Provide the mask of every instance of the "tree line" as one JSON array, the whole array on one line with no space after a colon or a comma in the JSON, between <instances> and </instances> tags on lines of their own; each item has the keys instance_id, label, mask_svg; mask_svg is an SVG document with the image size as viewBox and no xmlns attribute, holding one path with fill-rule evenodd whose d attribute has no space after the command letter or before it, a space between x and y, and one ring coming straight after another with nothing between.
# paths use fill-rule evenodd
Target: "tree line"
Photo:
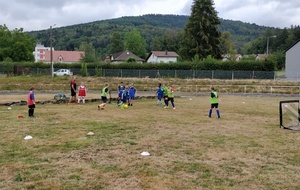
<instances>
[{"instance_id":1,"label":"tree line","mask_svg":"<svg viewBox=\"0 0 300 190\"><path fill-rule=\"evenodd\" d=\"M57 50L84 50L86 53L82 61L87 62L96 62L102 60L108 55L122 51L127 49L144 59L151 50L162 51L168 50L177 52L180 56L180 61L203 59L209 56L220 59L222 54L261 54L266 53L267 37L276 35L276 38L270 39L269 47L270 59L276 62L276 66L279 70L284 67L284 62L285 50L292 44L300 38L300 30L299 26L293 26L283 29L261 26L254 24L228 20L218 18L217 13L214 8L214 2L210 0L194 0L191 8L192 12L190 16L178 15L169 15L151 14L140 16L136 16L124 17L76 25L57 28L53 28L53 46ZM40 42L46 46L50 46L49 30L45 30L28 32L23 32L23 29L16 29L10 32L5 25L0 27L1 38L0 45L0 61L8 59L15 61L33 61L32 53L36 42Z\"/></svg>"}]
</instances>

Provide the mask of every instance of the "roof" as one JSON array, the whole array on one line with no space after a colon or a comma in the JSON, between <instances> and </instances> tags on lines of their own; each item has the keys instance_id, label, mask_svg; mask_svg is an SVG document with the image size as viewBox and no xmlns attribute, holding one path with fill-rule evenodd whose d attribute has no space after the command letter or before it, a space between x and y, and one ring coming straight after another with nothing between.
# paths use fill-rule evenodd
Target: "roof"
<instances>
[{"instance_id":1,"label":"roof","mask_svg":"<svg viewBox=\"0 0 300 190\"><path fill-rule=\"evenodd\" d=\"M111 54L110 57L110 61L114 62L115 61L125 61L129 58L133 58L137 61L139 62L143 62L145 60L141 58L131 52L127 50L126 51L118 52L120 53Z\"/></svg>"},{"instance_id":2,"label":"roof","mask_svg":"<svg viewBox=\"0 0 300 190\"><path fill-rule=\"evenodd\" d=\"M150 54L152 54L158 57L179 57L179 56L176 52L170 51L151 51Z\"/></svg>"},{"instance_id":3,"label":"roof","mask_svg":"<svg viewBox=\"0 0 300 190\"><path fill-rule=\"evenodd\" d=\"M61 63L62 62L79 62L81 58L85 53L84 51L52 51L53 55L53 61L56 62L60 62L60 56L62 59ZM50 50L47 50L45 53L45 60L43 61L49 61L50 63Z\"/></svg>"},{"instance_id":4,"label":"roof","mask_svg":"<svg viewBox=\"0 0 300 190\"><path fill-rule=\"evenodd\" d=\"M298 40L290 46L287 48L285 52L287 52L289 50L298 43L300 42L300 39Z\"/></svg>"},{"instance_id":5,"label":"roof","mask_svg":"<svg viewBox=\"0 0 300 190\"><path fill-rule=\"evenodd\" d=\"M153 55L157 57L179 57L179 56L176 52L172 51L151 51L147 57L146 60L148 60L151 55Z\"/></svg>"}]
</instances>

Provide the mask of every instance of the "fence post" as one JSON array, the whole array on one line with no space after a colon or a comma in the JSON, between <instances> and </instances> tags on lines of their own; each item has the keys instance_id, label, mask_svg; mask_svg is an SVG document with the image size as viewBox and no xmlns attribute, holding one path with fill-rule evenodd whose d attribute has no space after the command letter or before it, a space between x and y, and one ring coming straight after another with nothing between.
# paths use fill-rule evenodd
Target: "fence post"
<instances>
[{"instance_id":1,"label":"fence post","mask_svg":"<svg viewBox=\"0 0 300 190\"><path fill-rule=\"evenodd\" d=\"M232 80L234 80L234 71L232 71Z\"/></svg>"},{"instance_id":2,"label":"fence post","mask_svg":"<svg viewBox=\"0 0 300 190\"><path fill-rule=\"evenodd\" d=\"M121 71L121 79L123 77L122 72L122 68Z\"/></svg>"},{"instance_id":3,"label":"fence post","mask_svg":"<svg viewBox=\"0 0 300 190\"><path fill-rule=\"evenodd\" d=\"M272 90L272 85L270 88L271 93L272 95L273 88Z\"/></svg>"},{"instance_id":4,"label":"fence post","mask_svg":"<svg viewBox=\"0 0 300 190\"><path fill-rule=\"evenodd\" d=\"M253 70L252 77L252 81L254 78L254 74L255 74Z\"/></svg>"},{"instance_id":5,"label":"fence post","mask_svg":"<svg viewBox=\"0 0 300 190\"><path fill-rule=\"evenodd\" d=\"M175 77L173 78L177 78L177 70L175 70L174 74L175 72Z\"/></svg>"},{"instance_id":6,"label":"fence post","mask_svg":"<svg viewBox=\"0 0 300 190\"><path fill-rule=\"evenodd\" d=\"M246 84L244 87L244 94L246 94L247 88Z\"/></svg>"},{"instance_id":7,"label":"fence post","mask_svg":"<svg viewBox=\"0 0 300 190\"><path fill-rule=\"evenodd\" d=\"M139 69L139 78L141 78L141 71Z\"/></svg>"},{"instance_id":8,"label":"fence post","mask_svg":"<svg viewBox=\"0 0 300 190\"><path fill-rule=\"evenodd\" d=\"M212 70L212 79L214 79L214 70Z\"/></svg>"}]
</instances>

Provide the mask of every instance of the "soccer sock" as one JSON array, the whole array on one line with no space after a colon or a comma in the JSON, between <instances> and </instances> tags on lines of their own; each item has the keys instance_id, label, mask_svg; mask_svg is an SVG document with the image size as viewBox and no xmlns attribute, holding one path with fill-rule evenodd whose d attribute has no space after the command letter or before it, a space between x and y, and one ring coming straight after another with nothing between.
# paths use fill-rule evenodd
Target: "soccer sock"
<instances>
[{"instance_id":1,"label":"soccer sock","mask_svg":"<svg viewBox=\"0 0 300 190\"><path fill-rule=\"evenodd\" d=\"M218 110L216 110L216 112L218 116L219 119L220 117L220 111Z\"/></svg>"},{"instance_id":2,"label":"soccer sock","mask_svg":"<svg viewBox=\"0 0 300 190\"><path fill-rule=\"evenodd\" d=\"M209 112L209 117L211 117L212 113L212 109L210 109Z\"/></svg>"},{"instance_id":3,"label":"soccer sock","mask_svg":"<svg viewBox=\"0 0 300 190\"><path fill-rule=\"evenodd\" d=\"M171 102L173 108L174 106L175 108L175 106L174 102Z\"/></svg>"},{"instance_id":4,"label":"soccer sock","mask_svg":"<svg viewBox=\"0 0 300 190\"><path fill-rule=\"evenodd\" d=\"M85 98L83 98L83 103L85 103Z\"/></svg>"},{"instance_id":5,"label":"soccer sock","mask_svg":"<svg viewBox=\"0 0 300 190\"><path fill-rule=\"evenodd\" d=\"M169 104L168 105L168 100L165 100L165 106L169 107L168 106Z\"/></svg>"}]
</instances>

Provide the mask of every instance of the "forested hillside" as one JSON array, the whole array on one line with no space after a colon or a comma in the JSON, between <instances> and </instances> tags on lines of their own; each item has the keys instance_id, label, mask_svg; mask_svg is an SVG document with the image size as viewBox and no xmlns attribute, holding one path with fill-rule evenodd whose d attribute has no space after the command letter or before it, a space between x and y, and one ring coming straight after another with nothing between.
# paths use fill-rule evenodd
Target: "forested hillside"
<instances>
[{"instance_id":1,"label":"forested hillside","mask_svg":"<svg viewBox=\"0 0 300 190\"><path fill-rule=\"evenodd\" d=\"M179 35L186 24L189 17L182 15L164 15L150 14L148 15L124 17L93 22L69 26L53 28L53 45L56 50L74 50L78 49L82 43L92 43L96 51L96 54L102 58L110 53L110 40L113 32L119 32L124 39L126 33L130 31L134 28L138 29L143 37L146 41L146 48L148 52L152 50L152 47L157 47L153 45L152 46L153 40L165 35L173 34L175 35ZM257 39L261 36L268 30L275 29L269 27L259 26L255 24L244 23L240 21L236 21L221 19L221 24L219 28L221 32L228 31L231 33L231 40L238 52L245 51L244 45ZM41 31L36 31L28 32L31 36L35 37L38 41L46 46L50 46L49 30L43 30ZM168 50L175 50L167 46Z\"/></svg>"}]
</instances>

